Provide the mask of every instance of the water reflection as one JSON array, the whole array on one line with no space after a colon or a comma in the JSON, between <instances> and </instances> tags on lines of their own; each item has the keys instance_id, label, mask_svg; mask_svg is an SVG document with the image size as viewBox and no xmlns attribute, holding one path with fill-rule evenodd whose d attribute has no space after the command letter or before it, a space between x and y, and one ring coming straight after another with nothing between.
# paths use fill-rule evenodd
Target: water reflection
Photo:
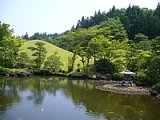
<instances>
[{"instance_id":1,"label":"water reflection","mask_svg":"<svg viewBox=\"0 0 160 120\"><path fill-rule=\"evenodd\" d=\"M103 119L114 120L157 120L157 118L160 118L160 100L154 97L146 96L126 95L122 95L104 92L95 89L95 86L93 82L76 80L67 80L63 78L43 77L44 78L39 77L25 78L16 78L4 77L0 79L0 120L12 120L10 119L17 120L19 119L24 120L36 120L34 119L43 120L51 120L55 119L60 120L83 120L105 120Z\"/></svg>"}]
</instances>

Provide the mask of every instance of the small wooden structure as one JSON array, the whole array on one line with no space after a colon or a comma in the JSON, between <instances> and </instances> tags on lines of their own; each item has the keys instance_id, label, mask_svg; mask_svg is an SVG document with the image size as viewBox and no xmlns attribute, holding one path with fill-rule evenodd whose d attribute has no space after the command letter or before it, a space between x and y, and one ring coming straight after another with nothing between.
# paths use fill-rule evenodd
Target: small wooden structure
<instances>
[{"instance_id":1,"label":"small wooden structure","mask_svg":"<svg viewBox=\"0 0 160 120\"><path fill-rule=\"evenodd\" d=\"M122 82L122 86L132 86L133 84L132 77L130 76L135 74L135 73L128 70L124 71L119 73L124 74L124 80Z\"/></svg>"}]
</instances>

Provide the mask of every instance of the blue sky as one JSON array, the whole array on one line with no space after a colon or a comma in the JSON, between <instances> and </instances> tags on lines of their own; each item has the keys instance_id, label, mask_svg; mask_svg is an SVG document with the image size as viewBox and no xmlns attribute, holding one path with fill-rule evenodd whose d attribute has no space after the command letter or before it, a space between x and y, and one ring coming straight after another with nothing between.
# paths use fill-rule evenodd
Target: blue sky
<instances>
[{"instance_id":1,"label":"blue sky","mask_svg":"<svg viewBox=\"0 0 160 120\"><path fill-rule=\"evenodd\" d=\"M96 11L101 10L101 12L105 11L106 12L114 5L118 8L124 8L128 7L129 3L131 5L139 5L142 9L142 7L146 7L151 9L155 9L157 5L160 0L0 0L0 21L7 23L11 25L11 28L14 28L15 35L24 35L27 31L29 35L31 35L36 32L58 33L64 32L72 27L72 25L76 25L77 21L83 16L88 17L95 14L93 13Z\"/></svg>"}]
</instances>

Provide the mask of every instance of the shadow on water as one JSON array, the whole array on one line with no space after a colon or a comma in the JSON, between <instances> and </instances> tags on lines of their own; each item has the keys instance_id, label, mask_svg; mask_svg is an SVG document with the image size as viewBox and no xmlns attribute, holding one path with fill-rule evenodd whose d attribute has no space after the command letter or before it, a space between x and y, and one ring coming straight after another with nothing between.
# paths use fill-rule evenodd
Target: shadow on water
<instances>
[{"instance_id":1,"label":"shadow on water","mask_svg":"<svg viewBox=\"0 0 160 120\"><path fill-rule=\"evenodd\" d=\"M94 119L100 120L104 119L113 120L157 120L157 118L160 118L160 100L154 97L149 96L129 95L124 95L100 91L95 89L95 83L90 81L74 80L68 80L64 78L46 77L17 78L5 77L1 77L0 80L0 120L8 120L12 117L17 114L16 110L26 109L31 103L33 109L30 114L30 116L24 116L20 119L24 120L31 119L29 120L35 119L34 115L39 116L39 120L43 119L43 117L47 119L46 115L51 116L50 110L54 112L58 115L51 118L54 119L63 119L61 115L67 115L68 114L73 116L67 119L77 119L76 116L80 119L87 119L89 120ZM41 112L45 111L45 108L49 110L47 112L44 116L36 111L36 106L44 106L41 108ZM71 104L67 107L67 113L63 112L65 107L60 105L65 103L65 105ZM13 115L9 117L9 112L13 113ZM9 111L8 107L12 109L12 111ZM62 112L58 114L58 110ZM75 114L75 111L80 112ZM54 110L52 106L52 105L54 105ZM82 118L79 116L83 116ZM74 110L73 108L74 105Z\"/></svg>"}]
</instances>

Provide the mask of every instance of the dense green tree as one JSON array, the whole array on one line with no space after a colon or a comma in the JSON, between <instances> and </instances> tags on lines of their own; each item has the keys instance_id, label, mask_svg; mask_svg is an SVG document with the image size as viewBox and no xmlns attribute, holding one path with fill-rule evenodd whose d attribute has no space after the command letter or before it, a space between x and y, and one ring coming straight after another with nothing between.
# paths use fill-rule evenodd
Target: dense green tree
<instances>
[{"instance_id":1,"label":"dense green tree","mask_svg":"<svg viewBox=\"0 0 160 120\"><path fill-rule=\"evenodd\" d=\"M91 52L89 48L87 47L80 47L78 53L78 54L81 58L81 61L83 66L83 70L86 76L88 76L89 68L89 66L90 60L92 56L91 57Z\"/></svg>"},{"instance_id":2,"label":"dense green tree","mask_svg":"<svg viewBox=\"0 0 160 120\"><path fill-rule=\"evenodd\" d=\"M76 29L81 28L87 28L92 27L96 25L98 25L102 22L106 21L108 18L119 17L127 32L129 39L134 40L133 37L134 39L135 34L141 33L147 35L148 37L153 39L154 38L159 35L160 35L159 31L160 29L160 5L158 2L157 8L154 10L149 9L145 8L140 8L139 6L135 5L131 6L130 4L129 7L125 9L116 9L114 5L112 8L109 12L106 13L104 12L101 13L100 11L96 12L95 13L93 16L85 18L83 16L82 19L78 21Z\"/></svg>"},{"instance_id":3,"label":"dense green tree","mask_svg":"<svg viewBox=\"0 0 160 120\"><path fill-rule=\"evenodd\" d=\"M30 64L31 60L29 56L26 52L20 52L18 56L18 63L24 65L31 65L31 62Z\"/></svg>"},{"instance_id":4,"label":"dense green tree","mask_svg":"<svg viewBox=\"0 0 160 120\"><path fill-rule=\"evenodd\" d=\"M147 41L148 40L148 36L147 36L143 34L140 33L136 34L134 38L135 40L135 42Z\"/></svg>"},{"instance_id":5,"label":"dense green tree","mask_svg":"<svg viewBox=\"0 0 160 120\"><path fill-rule=\"evenodd\" d=\"M154 13L159 17L160 17L160 2L159 2L156 9L155 9Z\"/></svg>"},{"instance_id":6,"label":"dense green tree","mask_svg":"<svg viewBox=\"0 0 160 120\"><path fill-rule=\"evenodd\" d=\"M57 71L61 69L61 66L63 66L63 64L60 60L60 56L58 56L58 52L54 52L54 54L48 57L44 64L44 67L52 71L53 72L59 72Z\"/></svg>"},{"instance_id":7,"label":"dense green tree","mask_svg":"<svg viewBox=\"0 0 160 120\"><path fill-rule=\"evenodd\" d=\"M149 64L148 69L148 73L147 71L149 79L151 82L152 80L152 84L155 83L160 82L160 56L156 56L152 57L152 58Z\"/></svg>"},{"instance_id":8,"label":"dense green tree","mask_svg":"<svg viewBox=\"0 0 160 120\"><path fill-rule=\"evenodd\" d=\"M98 26L100 34L102 34L106 37L112 39L120 40L124 40L124 39L128 38L127 35L126 31L124 27L119 18L110 18L105 21L101 23L100 24L99 28Z\"/></svg>"},{"instance_id":9,"label":"dense green tree","mask_svg":"<svg viewBox=\"0 0 160 120\"><path fill-rule=\"evenodd\" d=\"M151 51L151 40L148 39L148 36L147 36L143 34L139 33L135 35L134 40L136 43L135 45L137 45L137 49L141 49L147 51Z\"/></svg>"},{"instance_id":10,"label":"dense green tree","mask_svg":"<svg viewBox=\"0 0 160 120\"><path fill-rule=\"evenodd\" d=\"M36 47L28 47L28 50L29 48L32 52L33 51L32 57L33 56L35 56L34 62L35 60L36 66L34 67L38 68L41 68L42 64L43 65L46 55L47 52L45 46L44 48L45 43L41 42L37 42L35 43Z\"/></svg>"},{"instance_id":11,"label":"dense green tree","mask_svg":"<svg viewBox=\"0 0 160 120\"><path fill-rule=\"evenodd\" d=\"M13 31L13 29L10 29L10 25L5 23L2 23L0 20L0 41L3 40L4 37L8 37L12 35Z\"/></svg>"},{"instance_id":12,"label":"dense green tree","mask_svg":"<svg viewBox=\"0 0 160 120\"><path fill-rule=\"evenodd\" d=\"M103 38L104 40L104 36L97 36L99 37L95 37L90 40L92 41L90 41L88 46L90 50L92 57L93 55L94 63L94 73L96 73L96 66L95 68L96 61L98 57L98 55L101 51L101 42L100 42Z\"/></svg>"},{"instance_id":13,"label":"dense green tree","mask_svg":"<svg viewBox=\"0 0 160 120\"><path fill-rule=\"evenodd\" d=\"M6 64L9 62L7 62L9 59L9 52L10 54L9 50L9 46L10 42L11 41L7 40L4 39L0 41L1 42L0 45L1 43L0 52L1 50L0 54L0 58L2 62L1 61L1 66L8 67L10 67Z\"/></svg>"},{"instance_id":14,"label":"dense green tree","mask_svg":"<svg viewBox=\"0 0 160 120\"><path fill-rule=\"evenodd\" d=\"M1 46L0 49L1 53L0 54L1 54L0 58L2 62L2 64L1 62L2 66L8 67L12 67L16 65L17 63L17 59L18 53L20 50L20 48L24 41L23 39L14 37L15 36L11 36L9 37L6 36L2 38L4 39L0 41Z\"/></svg>"},{"instance_id":15,"label":"dense green tree","mask_svg":"<svg viewBox=\"0 0 160 120\"><path fill-rule=\"evenodd\" d=\"M115 65L108 60L106 59L101 59L97 61L96 64L96 72L102 74L102 75L109 74L113 74L115 71Z\"/></svg>"}]
</instances>

